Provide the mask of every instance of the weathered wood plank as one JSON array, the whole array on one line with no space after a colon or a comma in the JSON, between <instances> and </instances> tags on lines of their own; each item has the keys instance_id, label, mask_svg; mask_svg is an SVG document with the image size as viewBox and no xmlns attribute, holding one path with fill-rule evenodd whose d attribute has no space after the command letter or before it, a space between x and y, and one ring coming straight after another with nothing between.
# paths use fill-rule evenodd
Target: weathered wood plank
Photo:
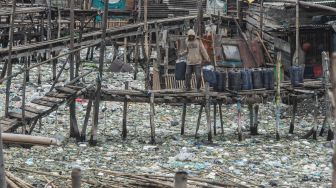
<instances>
[{"instance_id":1,"label":"weathered wood plank","mask_svg":"<svg viewBox=\"0 0 336 188\"><path fill-rule=\"evenodd\" d=\"M22 120L22 115L21 113L13 112L9 112L9 117L16 118L20 120ZM35 118L39 116L39 114L37 114L30 112L26 112L25 115L25 119L29 119L27 120Z\"/></svg>"}]
</instances>

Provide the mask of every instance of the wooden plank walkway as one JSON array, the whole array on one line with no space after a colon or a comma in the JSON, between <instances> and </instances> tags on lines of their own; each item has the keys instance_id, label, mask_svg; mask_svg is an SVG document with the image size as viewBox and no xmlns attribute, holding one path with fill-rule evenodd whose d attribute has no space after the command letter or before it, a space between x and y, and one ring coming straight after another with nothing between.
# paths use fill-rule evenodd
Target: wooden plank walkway
<instances>
[{"instance_id":1,"label":"wooden plank walkway","mask_svg":"<svg viewBox=\"0 0 336 188\"><path fill-rule=\"evenodd\" d=\"M54 111L60 106L70 100L84 94L87 92L86 88L77 86L69 85L65 85L67 86L55 87L54 91L50 91L43 96L39 98L35 99L31 101L25 105L25 113L24 122L22 116L22 112L9 112L8 117L0 117L0 126L2 126L2 132L13 132L17 130L21 126L23 126L23 122L28 126L34 127L34 125L39 119L48 115ZM87 87L93 87L91 85Z\"/></svg>"}]
</instances>

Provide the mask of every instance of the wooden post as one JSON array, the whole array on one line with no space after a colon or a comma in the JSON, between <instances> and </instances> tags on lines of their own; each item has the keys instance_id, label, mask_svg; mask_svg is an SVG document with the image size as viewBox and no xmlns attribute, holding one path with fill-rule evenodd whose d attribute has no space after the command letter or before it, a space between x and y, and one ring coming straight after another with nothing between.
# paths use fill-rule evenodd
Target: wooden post
<instances>
[{"instance_id":1,"label":"wooden post","mask_svg":"<svg viewBox=\"0 0 336 188\"><path fill-rule=\"evenodd\" d=\"M160 49L160 45L159 45L161 40L160 39L159 28L157 23L155 23L155 29L156 45L156 49L157 57L155 63L154 61L153 70L153 90L159 90L161 89L160 84L159 65L160 67L161 61L161 56Z\"/></svg>"},{"instance_id":2,"label":"wooden post","mask_svg":"<svg viewBox=\"0 0 336 188\"><path fill-rule=\"evenodd\" d=\"M258 135L258 122L259 124L258 120L259 122L258 117L259 106L257 103L254 107L254 111L253 126L253 135Z\"/></svg>"},{"instance_id":3,"label":"wooden post","mask_svg":"<svg viewBox=\"0 0 336 188\"><path fill-rule=\"evenodd\" d=\"M14 22L16 6L16 0L13 0L12 3L12 11L10 23L9 39L8 52L9 50L7 69L7 77L11 76L12 74L12 54L13 42L14 26ZM5 116L8 117L9 104L10 100L10 90L11 82L12 78L8 78L6 84L6 91L5 112Z\"/></svg>"},{"instance_id":4,"label":"wooden post","mask_svg":"<svg viewBox=\"0 0 336 188\"><path fill-rule=\"evenodd\" d=\"M219 103L219 112L220 116L221 128L221 133L223 137L224 135L224 127L223 129L224 125L223 119L222 108L222 103Z\"/></svg>"},{"instance_id":5,"label":"wooden post","mask_svg":"<svg viewBox=\"0 0 336 188\"><path fill-rule=\"evenodd\" d=\"M142 5L141 4L142 0L138 0L138 16L137 21L138 23L141 22L141 15L142 11L141 13Z\"/></svg>"},{"instance_id":6,"label":"wooden post","mask_svg":"<svg viewBox=\"0 0 336 188\"><path fill-rule=\"evenodd\" d=\"M26 106L25 108L26 99L25 101L26 95L26 85L27 81L26 79L27 71L25 71L24 74L23 78L22 93L22 106L21 104L22 108L22 130L23 134L26 134L26 126L25 114ZM24 69L27 69L27 57L24 57L23 64L24 62Z\"/></svg>"},{"instance_id":7,"label":"wooden post","mask_svg":"<svg viewBox=\"0 0 336 188\"><path fill-rule=\"evenodd\" d=\"M94 113L92 131L90 142L92 146L97 144L97 130L98 126L99 110L99 105L101 97L101 80L103 76L103 71L104 61L106 42L105 40L106 36L107 25L108 11L108 6L109 0L105 0L104 14L103 18L102 29L102 33L99 59L99 65L98 72L99 70L99 75L97 79L96 88L95 94L96 94L94 103L94 107L93 111Z\"/></svg>"},{"instance_id":8,"label":"wooden post","mask_svg":"<svg viewBox=\"0 0 336 188\"><path fill-rule=\"evenodd\" d=\"M237 111L238 127L238 140L241 141L243 140L243 138L241 126L241 100L240 96L238 96L237 101Z\"/></svg>"},{"instance_id":9,"label":"wooden post","mask_svg":"<svg viewBox=\"0 0 336 188\"><path fill-rule=\"evenodd\" d=\"M261 0L260 3L260 29L259 34L260 32L260 38L263 39L263 19L264 15L263 10L264 12L263 5L264 0Z\"/></svg>"},{"instance_id":10,"label":"wooden post","mask_svg":"<svg viewBox=\"0 0 336 188\"><path fill-rule=\"evenodd\" d=\"M27 65L27 69L30 67L31 61L31 57L32 59L31 55L28 56ZM30 80L30 72L31 71L27 70L26 78L26 81L29 82Z\"/></svg>"},{"instance_id":11,"label":"wooden post","mask_svg":"<svg viewBox=\"0 0 336 188\"><path fill-rule=\"evenodd\" d=\"M182 117L181 131L181 135L184 135L185 126L186 112L186 107L187 107L186 103L183 104Z\"/></svg>"},{"instance_id":12,"label":"wooden post","mask_svg":"<svg viewBox=\"0 0 336 188\"><path fill-rule=\"evenodd\" d=\"M154 144L155 144L155 131L154 116L155 115L154 112L155 114L154 109L154 93L151 93L150 96L150 119L151 135L151 143Z\"/></svg>"},{"instance_id":13,"label":"wooden post","mask_svg":"<svg viewBox=\"0 0 336 188\"><path fill-rule=\"evenodd\" d=\"M198 4L197 7L198 5L197 9L198 7L197 22L196 33L198 36L202 36L202 30L203 14L203 0L198 0Z\"/></svg>"},{"instance_id":14,"label":"wooden post","mask_svg":"<svg viewBox=\"0 0 336 188\"><path fill-rule=\"evenodd\" d=\"M294 55L294 60L293 64L296 66L299 66L300 62L300 48L301 50L300 46L300 42L299 33L300 28L299 17L299 0L296 0L296 42L295 40L296 44L296 47Z\"/></svg>"},{"instance_id":15,"label":"wooden post","mask_svg":"<svg viewBox=\"0 0 336 188\"><path fill-rule=\"evenodd\" d=\"M329 127L328 132L327 141L331 141L333 138L332 129L331 131L332 117L331 119L332 106L330 103L331 101L329 95L328 97L329 92L330 78L330 62L329 53L327 52L322 52L322 58L323 74L323 78L322 82L324 89L325 94L324 95L324 103L326 107L325 114L324 113L325 117L323 123L323 125L320 132L320 136L322 136L327 124L328 124Z\"/></svg>"},{"instance_id":16,"label":"wooden post","mask_svg":"<svg viewBox=\"0 0 336 188\"><path fill-rule=\"evenodd\" d=\"M148 0L144 0L144 50L146 58L145 59L145 64L146 62L145 69L146 69L145 72L146 73L145 76L145 88L148 89L150 88L149 80L150 82L149 73L149 66L150 56L149 52L148 35L148 26L147 17L148 11L147 13L148 4Z\"/></svg>"},{"instance_id":17,"label":"wooden post","mask_svg":"<svg viewBox=\"0 0 336 188\"><path fill-rule=\"evenodd\" d=\"M180 171L175 173L174 182L174 188L187 188L187 180L188 176L187 172L183 171Z\"/></svg>"},{"instance_id":18,"label":"wooden post","mask_svg":"<svg viewBox=\"0 0 336 188\"><path fill-rule=\"evenodd\" d=\"M198 118L197 123L195 135L195 138L197 138L198 131L200 126L200 124L202 113L204 107L203 103L200 107Z\"/></svg>"},{"instance_id":19,"label":"wooden post","mask_svg":"<svg viewBox=\"0 0 336 188\"><path fill-rule=\"evenodd\" d=\"M144 34L145 34L144 38L145 48L145 52L147 56L148 57L149 57L149 53L148 38L148 28L147 17L148 11L147 13L148 4L148 0L144 0Z\"/></svg>"},{"instance_id":20,"label":"wooden post","mask_svg":"<svg viewBox=\"0 0 336 188\"><path fill-rule=\"evenodd\" d=\"M206 102L205 106L206 118L207 122L208 134L208 141L211 142L212 142L212 133L211 126L210 109L210 99L209 88L209 84L210 83L206 82L206 86L205 90L206 88L205 97L205 104Z\"/></svg>"},{"instance_id":21,"label":"wooden post","mask_svg":"<svg viewBox=\"0 0 336 188\"><path fill-rule=\"evenodd\" d=\"M293 97L292 95L293 102L292 115L290 125L289 133L292 134L294 133L295 115L296 117L297 107L297 102L298 104L297 100L297 96L295 94Z\"/></svg>"},{"instance_id":22,"label":"wooden post","mask_svg":"<svg viewBox=\"0 0 336 188\"><path fill-rule=\"evenodd\" d=\"M251 103L249 103L248 106L250 121L250 134L253 135L254 122L253 121L254 114L253 113L253 104Z\"/></svg>"},{"instance_id":23,"label":"wooden post","mask_svg":"<svg viewBox=\"0 0 336 188\"><path fill-rule=\"evenodd\" d=\"M128 40L126 36L124 39L124 63L127 64L128 63L127 59L127 55L128 51L127 53L128 45Z\"/></svg>"},{"instance_id":24,"label":"wooden post","mask_svg":"<svg viewBox=\"0 0 336 188\"><path fill-rule=\"evenodd\" d=\"M37 78L38 76L37 80L37 84L40 85L41 85L41 66L38 66L38 73ZM36 58L37 58L37 63L41 63L42 59L42 57L40 53L39 52Z\"/></svg>"},{"instance_id":25,"label":"wooden post","mask_svg":"<svg viewBox=\"0 0 336 188\"><path fill-rule=\"evenodd\" d=\"M217 105L215 102L213 105L213 119L214 117L213 121L215 121L213 123L214 135L218 134L216 132L216 122L217 114L216 116L217 110Z\"/></svg>"},{"instance_id":26,"label":"wooden post","mask_svg":"<svg viewBox=\"0 0 336 188\"><path fill-rule=\"evenodd\" d=\"M313 123L314 121L313 130L313 139L316 140L317 140L317 136L318 122L317 118L318 114L318 110L319 104L318 97L316 89L314 92L315 103L314 110L314 119Z\"/></svg>"},{"instance_id":27,"label":"wooden post","mask_svg":"<svg viewBox=\"0 0 336 188\"><path fill-rule=\"evenodd\" d=\"M56 59L52 61L52 80L55 81L57 76L57 67L58 59ZM52 52L52 57L55 57L56 55L56 53L54 52Z\"/></svg>"},{"instance_id":28,"label":"wooden post","mask_svg":"<svg viewBox=\"0 0 336 188\"><path fill-rule=\"evenodd\" d=\"M77 123L76 116L76 106L75 99L71 99L69 104L70 118L70 137L75 137L79 142L80 138L80 135ZM70 49L71 51L74 50L74 29L75 25L74 10L74 0L70 0ZM74 57L74 53L70 53L70 80L73 80L75 77Z\"/></svg>"},{"instance_id":29,"label":"wooden post","mask_svg":"<svg viewBox=\"0 0 336 188\"><path fill-rule=\"evenodd\" d=\"M0 187L7 188L7 186L5 178L6 177L5 172L4 162L3 149L2 131L2 126L0 126Z\"/></svg>"},{"instance_id":30,"label":"wooden post","mask_svg":"<svg viewBox=\"0 0 336 188\"><path fill-rule=\"evenodd\" d=\"M123 140L125 140L127 136L127 113L128 105L127 100L128 100L126 96L124 100L123 114L122 129L122 136ZM125 82L125 90L128 90L129 86L129 82L127 82L129 81Z\"/></svg>"},{"instance_id":31,"label":"wooden post","mask_svg":"<svg viewBox=\"0 0 336 188\"><path fill-rule=\"evenodd\" d=\"M242 1L241 0L237 0L237 16L239 25L243 24L242 23L242 12L241 7Z\"/></svg>"},{"instance_id":32,"label":"wooden post","mask_svg":"<svg viewBox=\"0 0 336 188\"><path fill-rule=\"evenodd\" d=\"M86 113L83 126L81 133L81 140L82 142L86 141L86 131L89 119L91 113L92 103L92 99L90 99L87 106Z\"/></svg>"},{"instance_id":33,"label":"wooden post","mask_svg":"<svg viewBox=\"0 0 336 188\"><path fill-rule=\"evenodd\" d=\"M331 92L329 92L329 97L331 98L332 110L333 121L335 121L336 117L336 52L333 52L331 59L331 74L330 76L332 85L331 83L331 87L332 86ZM334 144L333 145L333 151L332 162L333 166L332 181L332 188L336 188L336 144ZM336 130L335 126L334 125L333 132L335 132ZM336 140L335 139L336 137L334 137L334 143L335 143Z\"/></svg>"},{"instance_id":34,"label":"wooden post","mask_svg":"<svg viewBox=\"0 0 336 188\"><path fill-rule=\"evenodd\" d=\"M134 59L135 63L134 61L135 65L134 76L134 80L138 79L137 78L138 69L139 65L139 35L136 35L136 39L135 52L133 53L135 53L134 57L135 55ZM142 0L138 0L140 1Z\"/></svg>"},{"instance_id":35,"label":"wooden post","mask_svg":"<svg viewBox=\"0 0 336 188\"><path fill-rule=\"evenodd\" d=\"M76 168L72 169L71 177L72 179L72 188L81 188L81 170L79 168Z\"/></svg>"},{"instance_id":36,"label":"wooden post","mask_svg":"<svg viewBox=\"0 0 336 188\"><path fill-rule=\"evenodd\" d=\"M280 94L281 76L281 68L282 56L281 52L278 52L277 55L277 62L276 66L277 70L276 75L276 84L277 82L276 89L275 103L276 107L275 109L276 121L276 139L279 140L280 140L279 130L280 120L280 102L281 98Z\"/></svg>"}]
</instances>

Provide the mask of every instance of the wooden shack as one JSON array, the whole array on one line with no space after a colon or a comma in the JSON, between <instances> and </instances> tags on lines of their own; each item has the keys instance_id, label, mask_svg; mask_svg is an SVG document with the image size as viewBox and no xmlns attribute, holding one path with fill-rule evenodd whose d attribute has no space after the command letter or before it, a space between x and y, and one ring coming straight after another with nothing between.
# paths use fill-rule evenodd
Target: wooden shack
<instances>
[{"instance_id":1,"label":"wooden shack","mask_svg":"<svg viewBox=\"0 0 336 188\"><path fill-rule=\"evenodd\" d=\"M246 21L247 33L250 34L250 38L257 38L256 31L261 35L268 50L273 58L278 51L282 52L284 59L284 66L286 70L291 66L292 60L295 50L295 6L292 4L269 2L265 2L262 7L256 3L250 5L247 14ZM332 43L335 32L329 22L330 21L336 18L333 12L329 12L325 10L320 10L312 8L300 7L300 39L301 47L305 53L305 77L310 78L318 76L317 73L321 68L322 51L326 51L331 52L334 48Z\"/></svg>"}]
</instances>

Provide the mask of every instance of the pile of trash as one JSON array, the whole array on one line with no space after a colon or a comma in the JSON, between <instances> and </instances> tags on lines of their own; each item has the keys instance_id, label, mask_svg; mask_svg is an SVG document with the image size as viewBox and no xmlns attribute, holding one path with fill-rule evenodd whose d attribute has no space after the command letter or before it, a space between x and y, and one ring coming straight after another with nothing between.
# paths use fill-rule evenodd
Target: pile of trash
<instances>
[{"instance_id":1,"label":"pile of trash","mask_svg":"<svg viewBox=\"0 0 336 188\"><path fill-rule=\"evenodd\" d=\"M223 106L224 133L218 132L211 143L207 143L207 131L205 113L202 117L199 137L195 138L195 133L197 117L200 106L194 105L187 106L185 135L180 136L180 130L182 111L182 106L155 105L156 145L150 145L149 105L129 103L127 123L128 135L127 140L122 140L121 136L122 124L122 103L114 102L101 102L99 119L98 142L97 147L91 147L88 142L76 143L74 139L69 137L69 110L67 106L61 106L57 111L42 119L41 127L37 126L32 135L45 136L62 140L62 145L42 146L34 146L29 148L19 147L10 147L4 149L6 168L20 168L33 169L59 175L69 175L74 167L79 167L82 171L84 177L98 177L103 178L108 174L102 171L98 172L91 169L103 169L127 173L141 173L172 176L178 171L182 170L187 172L189 177L197 177L220 182L227 180L249 186L277 187L330 187L332 167L331 160L332 152L331 143L326 141L326 137L318 137L318 141L300 138L313 126L313 117L308 113L296 118L294 135L288 134L290 118L281 119L280 129L281 141L276 141L275 132L274 103L260 104L259 135L255 136L249 136L249 122L247 106L242 106L242 119L244 134L244 140L239 143L237 133L237 112L236 105ZM133 75L129 73L120 73L104 72L103 87L113 89L124 89L124 81L129 81L130 88L144 89L144 78L143 73L139 73L138 80L133 80ZM37 69L31 72L31 81L28 85L26 94L28 101L44 94L51 85L50 76L45 76L41 86L35 85L37 77ZM21 88L22 77L18 76L13 81L11 96L12 100L12 111L21 106ZM25 172L19 170L11 172L25 181L35 185L47 183L42 175ZM88 101L84 99L76 99L77 120L80 129L82 127ZM5 85L0 85L1 113L4 112ZM41 67L45 75L51 75L51 67ZM91 82L96 79L96 74L90 74L84 81ZM66 182L56 179L53 183L62 188ZM290 111L290 107L283 105L282 112ZM60 79L65 81L68 75L67 70ZM90 117L88 131L92 128L92 116ZM217 130L221 130L218 117L217 122ZM86 137L90 139L90 131Z\"/></svg>"}]
</instances>

